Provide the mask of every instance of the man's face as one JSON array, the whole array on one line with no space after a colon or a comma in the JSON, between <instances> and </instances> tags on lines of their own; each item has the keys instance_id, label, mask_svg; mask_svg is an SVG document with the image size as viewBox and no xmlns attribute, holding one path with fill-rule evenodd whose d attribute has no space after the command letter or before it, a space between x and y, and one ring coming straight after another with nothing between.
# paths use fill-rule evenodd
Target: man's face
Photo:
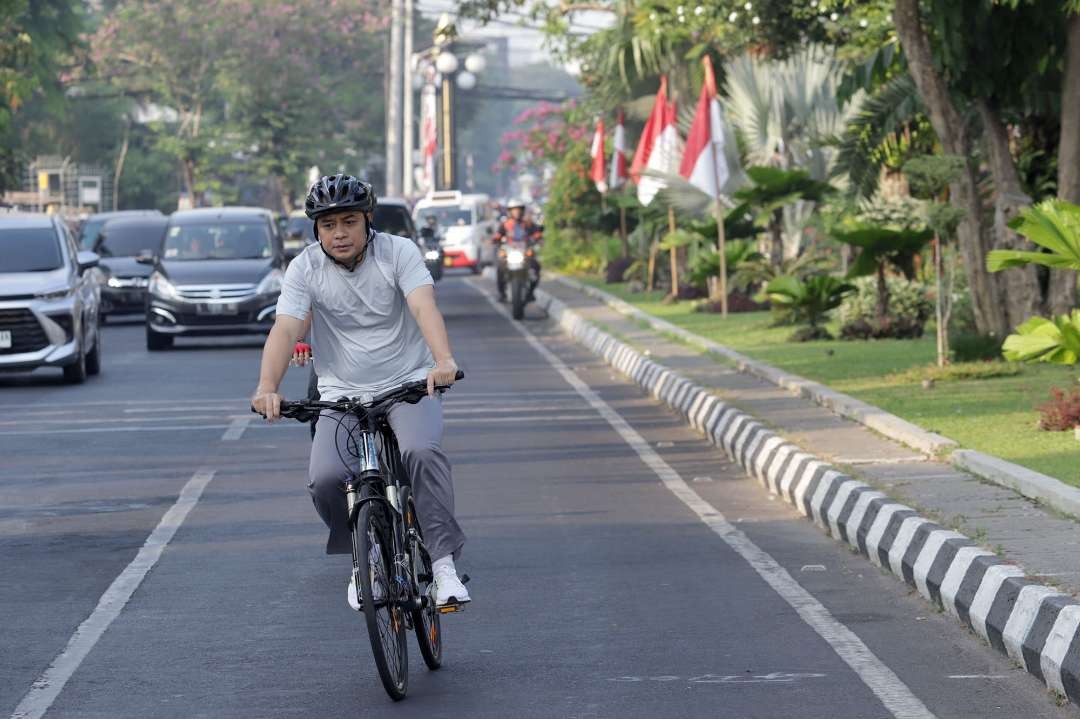
<instances>
[{"instance_id":1,"label":"man's face","mask_svg":"<svg viewBox=\"0 0 1080 719\"><path fill-rule=\"evenodd\" d=\"M522 218L524 209L521 207L514 207L509 209L509 213L512 219L519 220Z\"/></svg>"},{"instance_id":2,"label":"man's face","mask_svg":"<svg viewBox=\"0 0 1080 719\"><path fill-rule=\"evenodd\" d=\"M319 240L324 250L336 260L345 264L351 264L359 258L367 243L367 219L361 211L346 210L341 212L329 213L318 218L317 223Z\"/></svg>"}]
</instances>

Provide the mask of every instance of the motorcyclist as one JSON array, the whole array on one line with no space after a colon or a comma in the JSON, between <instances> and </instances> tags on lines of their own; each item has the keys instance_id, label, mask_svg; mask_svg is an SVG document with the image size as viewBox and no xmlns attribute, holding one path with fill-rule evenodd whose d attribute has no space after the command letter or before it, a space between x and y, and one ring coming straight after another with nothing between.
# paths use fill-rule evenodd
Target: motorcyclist
<instances>
[{"instance_id":1,"label":"motorcyclist","mask_svg":"<svg viewBox=\"0 0 1080 719\"><path fill-rule=\"evenodd\" d=\"M525 244L528 248L542 242L542 228L531 221L525 214L525 202L517 198L513 198L507 204L508 217L499 225L492 239L497 246L509 242ZM534 272L526 301L534 301L534 291L539 282L541 266L535 252L527 254L530 267ZM497 271L497 280L498 298L501 303L506 301L507 278L504 264L500 261Z\"/></svg>"}]
</instances>

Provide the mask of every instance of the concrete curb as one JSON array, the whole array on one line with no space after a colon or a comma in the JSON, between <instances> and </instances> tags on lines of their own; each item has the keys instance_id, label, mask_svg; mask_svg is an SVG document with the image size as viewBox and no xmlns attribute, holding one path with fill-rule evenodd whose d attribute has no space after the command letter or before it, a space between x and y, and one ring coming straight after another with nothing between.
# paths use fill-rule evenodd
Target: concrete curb
<instances>
[{"instance_id":1,"label":"concrete curb","mask_svg":"<svg viewBox=\"0 0 1080 719\"><path fill-rule=\"evenodd\" d=\"M827 386L787 372L752 359L720 344L648 314L608 293L564 276L556 275L555 279L604 303L621 313L647 323L657 331L677 336L682 340L706 352L733 362L739 371L756 376L790 391L795 395L808 398L843 416L850 418L884 435L929 455L936 455L958 447L955 441L928 431L881 409L834 390Z\"/></svg>"},{"instance_id":2,"label":"concrete curb","mask_svg":"<svg viewBox=\"0 0 1080 719\"><path fill-rule=\"evenodd\" d=\"M949 458L954 465L1002 486L1010 488L1024 496L1041 502L1061 512L1080 518L1080 490L1051 477L984 453L972 450L955 450Z\"/></svg>"},{"instance_id":3,"label":"concrete curb","mask_svg":"<svg viewBox=\"0 0 1080 719\"><path fill-rule=\"evenodd\" d=\"M649 394L683 415L691 426L705 434L750 476L779 496L837 540L850 545L883 570L891 572L1060 694L1080 705L1080 602L1048 586L1039 585L1025 577L1023 569L979 548L967 537L917 515L915 511L841 472L779 436L751 416L720 400L703 388L597 328L553 296L538 289L537 301L569 335L629 377Z\"/></svg>"}]
</instances>

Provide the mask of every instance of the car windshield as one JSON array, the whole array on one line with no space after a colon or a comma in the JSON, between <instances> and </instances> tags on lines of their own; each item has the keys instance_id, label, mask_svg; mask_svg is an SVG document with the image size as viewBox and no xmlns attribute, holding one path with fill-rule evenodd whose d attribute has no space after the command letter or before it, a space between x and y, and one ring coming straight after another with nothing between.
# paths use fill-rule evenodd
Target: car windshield
<instances>
[{"instance_id":1,"label":"car windshield","mask_svg":"<svg viewBox=\"0 0 1080 719\"><path fill-rule=\"evenodd\" d=\"M417 214L419 219L422 224L426 223L429 216L434 216L440 229L456 225L469 225L473 223L472 214L470 208L463 208L459 206L441 206L439 207L428 207L417 210Z\"/></svg>"},{"instance_id":2,"label":"car windshield","mask_svg":"<svg viewBox=\"0 0 1080 719\"><path fill-rule=\"evenodd\" d=\"M315 239L312 221L305 217L295 216L289 218L286 228L286 239L293 239L297 236L302 237L305 244L315 243Z\"/></svg>"},{"instance_id":3,"label":"car windshield","mask_svg":"<svg viewBox=\"0 0 1080 719\"><path fill-rule=\"evenodd\" d=\"M159 251L164 231L164 222L160 223L130 224L108 224L99 235L99 241L93 245L94 251L106 257L132 257L144 252L155 253Z\"/></svg>"},{"instance_id":4,"label":"car windshield","mask_svg":"<svg viewBox=\"0 0 1080 719\"><path fill-rule=\"evenodd\" d=\"M398 236L411 237L412 233L410 229L407 210L403 207L391 205L377 206L374 215L373 226L379 231Z\"/></svg>"},{"instance_id":5,"label":"car windshield","mask_svg":"<svg viewBox=\"0 0 1080 719\"><path fill-rule=\"evenodd\" d=\"M80 239L80 248L86 250L92 249L102 228L108 220L102 219L90 219L85 222L81 230Z\"/></svg>"},{"instance_id":6,"label":"car windshield","mask_svg":"<svg viewBox=\"0 0 1080 719\"><path fill-rule=\"evenodd\" d=\"M41 272L55 270L63 266L63 262L58 235L53 228L0 228L0 273L33 272Z\"/></svg>"},{"instance_id":7,"label":"car windshield","mask_svg":"<svg viewBox=\"0 0 1080 719\"><path fill-rule=\"evenodd\" d=\"M194 260L249 259L269 258L272 254L270 236L264 221L241 221L175 225L167 231L163 249L163 257L168 260L190 261Z\"/></svg>"}]
</instances>

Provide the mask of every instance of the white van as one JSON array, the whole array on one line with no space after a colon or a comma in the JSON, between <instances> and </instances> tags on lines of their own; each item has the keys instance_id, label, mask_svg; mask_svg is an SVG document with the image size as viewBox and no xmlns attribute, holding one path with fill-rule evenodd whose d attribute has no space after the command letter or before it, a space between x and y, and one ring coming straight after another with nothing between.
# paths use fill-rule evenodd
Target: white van
<instances>
[{"instance_id":1,"label":"white van","mask_svg":"<svg viewBox=\"0 0 1080 719\"><path fill-rule=\"evenodd\" d=\"M491 241L496 228L496 219L489 205L489 197L485 194L465 194L454 190L432 192L417 202L413 212L414 222L418 228L426 226L427 216L435 215L445 254L445 266L467 268L478 274L484 266L494 263L494 246Z\"/></svg>"}]
</instances>

